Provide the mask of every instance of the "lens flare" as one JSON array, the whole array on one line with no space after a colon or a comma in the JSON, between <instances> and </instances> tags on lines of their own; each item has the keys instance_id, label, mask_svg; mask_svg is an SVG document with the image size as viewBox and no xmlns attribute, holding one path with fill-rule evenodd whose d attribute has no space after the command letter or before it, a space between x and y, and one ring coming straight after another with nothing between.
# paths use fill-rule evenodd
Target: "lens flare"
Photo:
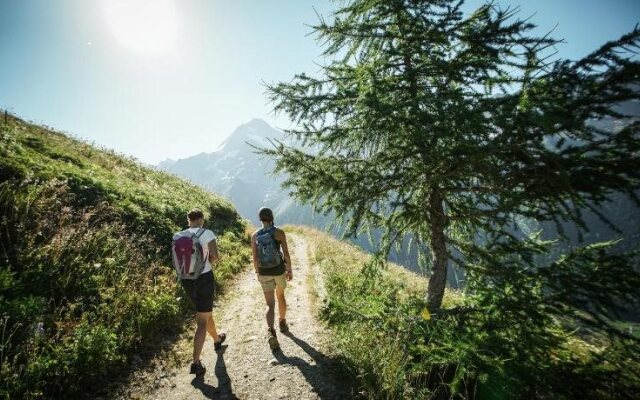
<instances>
[{"instance_id":1,"label":"lens flare","mask_svg":"<svg viewBox=\"0 0 640 400\"><path fill-rule=\"evenodd\" d=\"M102 0L102 7L107 26L110 32L119 43L132 51L142 53L162 53L174 45L178 29L178 21L176 9L173 0Z\"/></svg>"}]
</instances>

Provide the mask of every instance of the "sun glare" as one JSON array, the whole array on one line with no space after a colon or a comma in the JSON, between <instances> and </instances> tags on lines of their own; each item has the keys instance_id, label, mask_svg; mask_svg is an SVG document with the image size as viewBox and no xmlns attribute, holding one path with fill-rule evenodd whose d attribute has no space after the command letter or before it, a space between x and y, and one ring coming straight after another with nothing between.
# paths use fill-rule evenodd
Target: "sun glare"
<instances>
[{"instance_id":1,"label":"sun glare","mask_svg":"<svg viewBox=\"0 0 640 400\"><path fill-rule=\"evenodd\" d=\"M119 43L133 51L144 53L161 53L171 47L174 43L178 26L176 11L173 0L102 0L102 6L108 29Z\"/></svg>"}]
</instances>

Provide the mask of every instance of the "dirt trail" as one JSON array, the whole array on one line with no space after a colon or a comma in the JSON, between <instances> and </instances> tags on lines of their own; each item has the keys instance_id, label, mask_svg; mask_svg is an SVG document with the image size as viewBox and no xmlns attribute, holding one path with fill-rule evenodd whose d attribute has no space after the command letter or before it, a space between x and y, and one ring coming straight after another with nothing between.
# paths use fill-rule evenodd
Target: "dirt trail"
<instances>
[{"instance_id":1,"label":"dirt trail","mask_svg":"<svg viewBox=\"0 0 640 400\"><path fill-rule=\"evenodd\" d=\"M217 305L214 314L219 330L228 333L228 338L221 351L215 352L212 339L208 336L203 350L202 359L207 371L203 378L197 378L188 374L189 357L184 359L183 365L172 371L163 371L163 378L156 389L148 389L146 394L128 392L127 398L160 399L324 399L347 399L352 397L349 382L339 376L336 361L326 354L328 338L322 324L315 319L309 284L310 274L315 274L315 267L309 264L304 238L299 235L291 235L294 276L286 291L288 306L287 319L292 333L286 335L278 333L281 350L272 354L267 343L264 300L260 286L251 268L238 281L230 296Z\"/></svg>"}]
</instances>

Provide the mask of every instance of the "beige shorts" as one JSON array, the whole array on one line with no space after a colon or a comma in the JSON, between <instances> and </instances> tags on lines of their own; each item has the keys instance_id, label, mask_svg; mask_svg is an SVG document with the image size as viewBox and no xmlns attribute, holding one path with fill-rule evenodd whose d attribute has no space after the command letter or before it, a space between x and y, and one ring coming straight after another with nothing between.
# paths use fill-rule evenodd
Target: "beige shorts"
<instances>
[{"instance_id":1,"label":"beige shorts","mask_svg":"<svg viewBox=\"0 0 640 400\"><path fill-rule=\"evenodd\" d=\"M281 287L279 288L285 289L287 285L285 274L278 275L274 276L266 275L262 275L258 274L258 280L260 283L264 292L269 292L275 290L276 287Z\"/></svg>"}]
</instances>

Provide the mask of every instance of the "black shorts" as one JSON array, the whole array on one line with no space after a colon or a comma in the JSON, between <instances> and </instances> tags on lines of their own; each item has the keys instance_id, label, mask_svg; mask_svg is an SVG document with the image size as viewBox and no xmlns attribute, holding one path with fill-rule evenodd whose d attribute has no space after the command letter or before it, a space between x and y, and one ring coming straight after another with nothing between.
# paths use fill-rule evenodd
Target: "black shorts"
<instances>
[{"instance_id":1,"label":"black shorts","mask_svg":"<svg viewBox=\"0 0 640 400\"><path fill-rule=\"evenodd\" d=\"M201 275L195 280L182 279L182 285L189 298L194 305L197 312L211 312L213 307L214 294L215 290L215 284L212 270Z\"/></svg>"}]
</instances>

